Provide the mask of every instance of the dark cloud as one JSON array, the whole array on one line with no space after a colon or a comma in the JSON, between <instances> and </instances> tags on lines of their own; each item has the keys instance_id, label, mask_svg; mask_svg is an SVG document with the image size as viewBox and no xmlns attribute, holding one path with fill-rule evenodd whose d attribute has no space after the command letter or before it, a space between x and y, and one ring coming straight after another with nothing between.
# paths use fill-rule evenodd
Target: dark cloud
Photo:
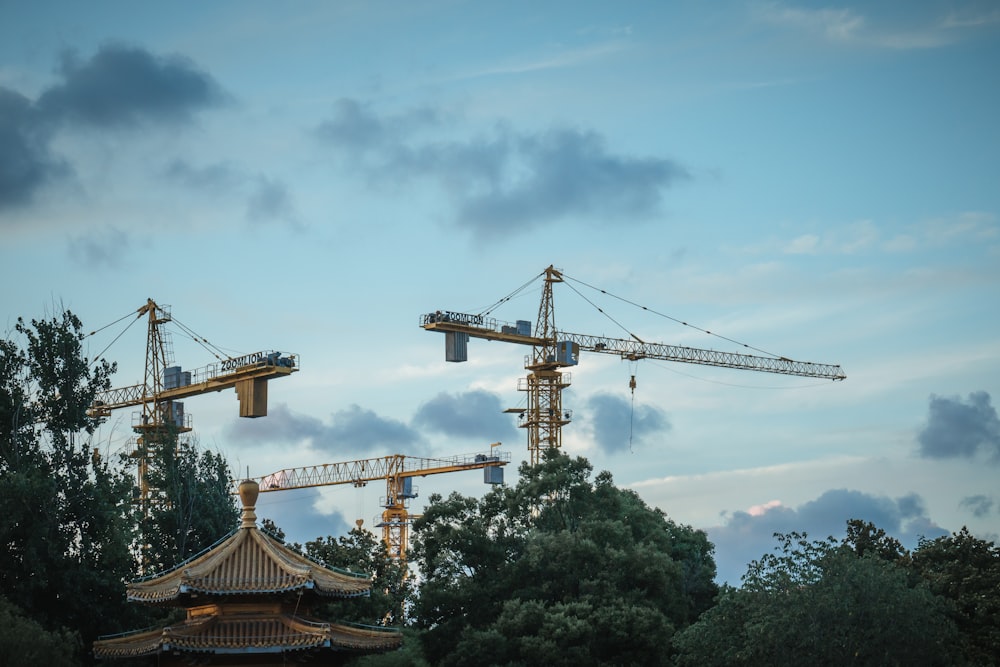
<instances>
[{"instance_id":1,"label":"dark cloud","mask_svg":"<svg viewBox=\"0 0 1000 667\"><path fill-rule=\"evenodd\" d=\"M232 439L235 445L265 446L282 448L305 443L336 460L350 460L399 453L418 455L426 454L424 441L416 430L404 422L379 416L374 412L356 405L333 413L328 423L307 415L293 413L285 404L270 407L266 418L249 420L243 419L234 420L227 429L227 437Z\"/></svg>"},{"instance_id":2,"label":"dark cloud","mask_svg":"<svg viewBox=\"0 0 1000 667\"><path fill-rule=\"evenodd\" d=\"M72 237L69 242L69 253L71 258L78 263L87 267L108 267L115 268L120 266L123 258L128 256L131 244L130 236L125 232L115 227L107 227L102 230L96 230L86 235Z\"/></svg>"},{"instance_id":3,"label":"dark cloud","mask_svg":"<svg viewBox=\"0 0 1000 667\"><path fill-rule=\"evenodd\" d=\"M215 106L224 101L225 96L212 77L196 68L192 61L180 56L157 56L139 48L116 44L103 46L90 60L82 61L73 51L63 54L60 70L63 82L43 92L36 105L45 117L56 122L75 122L100 127L132 126L146 122L161 122L176 123L189 121L195 111Z\"/></svg>"},{"instance_id":4,"label":"dark cloud","mask_svg":"<svg viewBox=\"0 0 1000 667\"><path fill-rule=\"evenodd\" d=\"M194 165L182 159L173 159L160 171L165 179L182 187L212 196L242 194L246 196L246 219L254 225L279 222L292 229L301 229L290 189L283 181L263 175L254 176L223 162L201 166Z\"/></svg>"},{"instance_id":5,"label":"dark cloud","mask_svg":"<svg viewBox=\"0 0 1000 667\"><path fill-rule=\"evenodd\" d=\"M635 444L646 444L655 436L660 436L670 431L671 425L665 413L653 405L633 405L624 398L610 394L598 393L588 400L588 410L593 425L595 441L599 448L608 453L612 453L629 449Z\"/></svg>"},{"instance_id":6,"label":"dark cloud","mask_svg":"<svg viewBox=\"0 0 1000 667\"><path fill-rule=\"evenodd\" d=\"M14 91L0 87L0 209L29 203L34 193L45 184L69 172L68 166L61 160L51 155L49 148L51 136L50 128L40 121L40 117L29 99Z\"/></svg>"},{"instance_id":7,"label":"dark cloud","mask_svg":"<svg viewBox=\"0 0 1000 667\"><path fill-rule=\"evenodd\" d=\"M320 513L313 507L320 495L319 488L304 488L260 493L255 512L258 517L258 525L261 525L264 519L269 519L284 532L286 542L297 542L302 544L320 537L345 535L354 525L353 517L349 522L345 517L345 511L336 511L330 515Z\"/></svg>"},{"instance_id":8,"label":"dark cloud","mask_svg":"<svg viewBox=\"0 0 1000 667\"><path fill-rule=\"evenodd\" d=\"M905 520L925 516L927 511L922 497L914 493L896 499L896 504L901 518Z\"/></svg>"},{"instance_id":9,"label":"dark cloud","mask_svg":"<svg viewBox=\"0 0 1000 667\"><path fill-rule=\"evenodd\" d=\"M353 157L372 151L387 148L392 152L400 150L403 141L413 133L422 129L439 125L441 119L439 111L428 108L422 108L396 115L378 116L369 105L352 99L342 98L334 103L333 117L321 123L317 129L318 137L352 153Z\"/></svg>"},{"instance_id":10,"label":"dark cloud","mask_svg":"<svg viewBox=\"0 0 1000 667\"><path fill-rule=\"evenodd\" d=\"M286 446L306 442L316 449L346 459L357 458L359 453L366 457L398 452L420 444L419 434L403 422L381 417L372 411L353 405L332 415L331 421L327 424L316 418L291 412L284 403L270 408L267 418L251 420L241 419L235 421L228 430L228 435L235 440L237 445L245 444L273 446Z\"/></svg>"},{"instance_id":11,"label":"dark cloud","mask_svg":"<svg viewBox=\"0 0 1000 667\"><path fill-rule=\"evenodd\" d=\"M409 426L397 420L383 418L370 410L364 409L357 405L352 405L348 408L334 413L332 423L328 430L331 439L328 445L331 449L346 445L350 445L365 451L375 451L387 448L394 453L419 443L420 439L419 434Z\"/></svg>"},{"instance_id":12,"label":"dark cloud","mask_svg":"<svg viewBox=\"0 0 1000 667\"><path fill-rule=\"evenodd\" d=\"M975 518L980 518L987 516L992 512L995 505L995 501L993 497L982 495L974 495L962 499L960 503L961 508L969 510Z\"/></svg>"},{"instance_id":13,"label":"dark cloud","mask_svg":"<svg viewBox=\"0 0 1000 667\"><path fill-rule=\"evenodd\" d=\"M499 396L484 390L474 390L457 394L442 393L420 406L413 419L413 424L417 427L436 431L450 436L468 438L478 446L491 442L501 441L514 438L517 434L509 415L504 415Z\"/></svg>"},{"instance_id":14,"label":"dark cloud","mask_svg":"<svg viewBox=\"0 0 1000 667\"><path fill-rule=\"evenodd\" d=\"M179 56L159 57L139 48L119 45L102 47L90 60L82 61L70 51L64 54L58 73L63 81L43 91L35 102L15 91L0 87L0 208L29 204L40 188L71 173L71 168L61 157L52 154L51 146L56 128L75 125L103 128L114 128L161 123L173 125L189 121L197 111L217 105L224 101L225 95L210 76L198 70L191 61Z\"/></svg>"},{"instance_id":15,"label":"dark cloud","mask_svg":"<svg viewBox=\"0 0 1000 667\"><path fill-rule=\"evenodd\" d=\"M771 551L774 546L773 533L806 532L811 540L829 537L842 538L846 533L846 522L851 519L869 521L899 540L908 548L915 548L921 536L932 539L949 533L931 521L921 496L912 494L896 499L843 489L827 491L817 499L807 502L795 509L775 503L766 505L750 512L739 511L726 515L724 524L707 530L710 540L715 544L718 580L737 585L750 562Z\"/></svg>"},{"instance_id":16,"label":"dark cloud","mask_svg":"<svg viewBox=\"0 0 1000 667\"><path fill-rule=\"evenodd\" d=\"M256 179L247 204L247 218L254 223L281 221L294 228L298 227L294 207L290 193L286 185L281 181L262 176Z\"/></svg>"},{"instance_id":17,"label":"dark cloud","mask_svg":"<svg viewBox=\"0 0 1000 667\"><path fill-rule=\"evenodd\" d=\"M960 397L930 397L927 424L917 437L921 455L928 458L974 458L984 453L988 461L994 464L1000 463L1000 420L987 392L978 391L969 394L967 401L962 401Z\"/></svg>"},{"instance_id":18,"label":"dark cloud","mask_svg":"<svg viewBox=\"0 0 1000 667\"><path fill-rule=\"evenodd\" d=\"M326 434L327 428L319 419L306 415L294 413L284 404L269 406L267 417L256 419L242 419L234 420L227 430L229 436L237 446L254 445L262 445L272 447L279 447L313 441L322 442Z\"/></svg>"},{"instance_id":19,"label":"dark cloud","mask_svg":"<svg viewBox=\"0 0 1000 667\"><path fill-rule=\"evenodd\" d=\"M499 155L506 175L502 182L483 183L475 192L465 193L459 202L458 222L484 237L506 232L512 225L526 228L542 222L578 217L608 221L634 220L655 216L659 211L662 191L687 174L681 167L666 159L626 157L610 153L603 138L594 132L583 132L571 129L555 129L541 134L520 136L510 144L516 148L506 155Z\"/></svg>"},{"instance_id":20,"label":"dark cloud","mask_svg":"<svg viewBox=\"0 0 1000 667\"><path fill-rule=\"evenodd\" d=\"M218 163L201 167L193 165L184 160L174 159L162 171L163 176L174 183L193 189L202 189L212 191L231 189L239 185L245 180L245 176L240 173L227 163Z\"/></svg>"},{"instance_id":21,"label":"dark cloud","mask_svg":"<svg viewBox=\"0 0 1000 667\"><path fill-rule=\"evenodd\" d=\"M659 215L663 191L690 174L682 167L669 159L632 157L611 152L601 134L562 127L538 133L518 133L505 124L498 124L491 135L466 141L438 140L419 135L415 130L436 127L441 116L430 109L397 116L380 116L368 106L355 100L338 101L333 117L318 127L318 136L346 154L353 169L359 166L373 179L395 184L420 178L429 179L440 185L453 199L456 223L482 238L519 231L569 218L605 222L638 220Z\"/></svg>"}]
</instances>

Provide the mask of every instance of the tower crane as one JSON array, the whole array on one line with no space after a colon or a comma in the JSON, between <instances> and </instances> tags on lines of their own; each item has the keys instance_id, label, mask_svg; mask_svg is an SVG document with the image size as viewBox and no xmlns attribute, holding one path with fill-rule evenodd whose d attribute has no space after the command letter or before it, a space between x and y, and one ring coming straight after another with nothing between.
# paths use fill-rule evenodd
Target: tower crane
<instances>
[{"instance_id":1,"label":"tower crane","mask_svg":"<svg viewBox=\"0 0 1000 667\"><path fill-rule=\"evenodd\" d=\"M179 366L174 366L171 340L162 325L172 321L170 307L149 300L137 310L134 322L145 316L147 320L147 341L144 378L141 383L99 392L88 410L92 416L109 416L113 410L128 407L141 407L141 412L133 416L136 449L132 454L137 460L138 501L147 512L155 489L151 489L148 479L150 461L157 448L171 442L176 435L191 431L190 415L185 415L182 399L234 387L239 401L241 417L254 418L267 415L267 384L269 380L285 377L299 370L298 355L265 350L237 357L216 355L217 361L197 370L185 371Z\"/></svg>"},{"instance_id":2,"label":"tower crane","mask_svg":"<svg viewBox=\"0 0 1000 667\"><path fill-rule=\"evenodd\" d=\"M415 477L477 469L484 469L484 484L503 484L503 467L511 460L509 452L493 452L501 443L492 443L490 454L461 455L443 458L426 458L398 454L375 458L284 469L256 479L261 493L332 485L349 484L360 487L370 482L384 479L386 483L386 495L382 503L384 510L377 526L383 528L383 538L391 558L405 563L408 541L408 530L411 520L418 517L409 513L407 507L409 500L418 495L412 483Z\"/></svg>"},{"instance_id":3,"label":"tower crane","mask_svg":"<svg viewBox=\"0 0 1000 667\"><path fill-rule=\"evenodd\" d=\"M570 384L570 374L560 370L578 364L581 351L615 355L630 361L649 359L687 363L842 381L846 376L839 365L795 361L783 356L765 356L717 351L643 341L633 334L630 340L566 332L556 328L552 285L564 282L563 273L551 265L534 279L544 276L544 284L534 332L529 321L519 320L514 324L499 321L485 313L475 314L447 311L439 311L421 315L420 326L425 330L445 333L446 361L458 362L467 361L467 344L470 337L532 346L532 352L525 362L527 376L517 389L527 392L527 407L506 410L521 415L519 426L527 430L531 465L539 463L544 450L561 447L561 428L571 422L572 412L562 410L561 391Z\"/></svg>"}]
</instances>

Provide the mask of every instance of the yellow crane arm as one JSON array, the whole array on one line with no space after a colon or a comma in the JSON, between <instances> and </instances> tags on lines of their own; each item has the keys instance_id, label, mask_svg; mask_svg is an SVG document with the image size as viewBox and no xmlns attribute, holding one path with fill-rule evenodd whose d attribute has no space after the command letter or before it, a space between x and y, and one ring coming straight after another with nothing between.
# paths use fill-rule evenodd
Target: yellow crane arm
<instances>
[{"instance_id":1,"label":"yellow crane arm","mask_svg":"<svg viewBox=\"0 0 1000 667\"><path fill-rule=\"evenodd\" d=\"M398 454L375 458L284 469L256 479L262 492L286 490L330 485L347 484L363 485L371 481L420 476L506 465L510 460L510 452L461 455L443 458L424 458Z\"/></svg>"},{"instance_id":2,"label":"yellow crane arm","mask_svg":"<svg viewBox=\"0 0 1000 667\"><path fill-rule=\"evenodd\" d=\"M261 351L243 357L224 360L190 372L191 383L178 383L179 386L162 389L156 394L153 389L143 384L111 389L97 394L90 410L91 414L108 416L113 409L136 406L149 402L161 402L179 400L189 397L241 386L260 387L262 382L288 375L299 370L298 354L281 354L271 351Z\"/></svg>"},{"instance_id":3,"label":"yellow crane arm","mask_svg":"<svg viewBox=\"0 0 1000 667\"><path fill-rule=\"evenodd\" d=\"M471 337L536 346L543 346L551 342L539 337L532 336L530 332L518 331L518 326L489 317L478 315L459 313L451 311L439 311L422 315L420 326L426 330L448 333L464 333Z\"/></svg>"},{"instance_id":4,"label":"yellow crane arm","mask_svg":"<svg viewBox=\"0 0 1000 667\"><path fill-rule=\"evenodd\" d=\"M415 457L398 454L375 458L286 469L256 479L262 492L269 492L349 483L360 487L371 481L385 480L387 488L381 520L377 525L383 529L383 539L390 557L405 562L408 542L408 527L414 516L407 511L407 500L416 496L409 480L413 477L475 469L495 469L510 462L509 452L493 453L492 448L499 446L499 441L491 446L491 454L460 455L444 458ZM502 470L485 470L484 481L491 484L502 484ZM234 480L234 494L238 483Z\"/></svg>"},{"instance_id":5,"label":"yellow crane arm","mask_svg":"<svg viewBox=\"0 0 1000 667\"><path fill-rule=\"evenodd\" d=\"M796 361L783 357L771 357L719 351L656 343L647 343L635 340L610 338L563 332L559 332L557 340L576 344L581 351L595 352L618 355L627 360L652 359L758 371L771 373L838 380L844 380L846 375L839 365Z\"/></svg>"},{"instance_id":6,"label":"yellow crane arm","mask_svg":"<svg viewBox=\"0 0 1000 667\"><path fill-rule=\"evenodd\" d=\"M783 357L770 357L726 352L626 339L619 339L557 331L554 341L533 336L520 327L488 317L447 311L438 311L421 316L421 325L425 330L467 335L471 337L542 347L565 342L575 344L578 351L594 352L618 355L628 360L651 359L758 371L762 372L837 380L845 379L846 375L839 365L796 361ZM567 359L561 365L575 365L576 361Z\"/></svg>"}]
</instances>

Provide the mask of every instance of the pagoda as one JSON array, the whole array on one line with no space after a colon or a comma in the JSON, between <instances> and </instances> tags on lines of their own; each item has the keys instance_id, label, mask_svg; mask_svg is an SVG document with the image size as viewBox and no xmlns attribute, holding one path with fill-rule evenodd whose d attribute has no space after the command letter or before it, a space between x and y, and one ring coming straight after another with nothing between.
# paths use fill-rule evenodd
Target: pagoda
<instances>
[{"instance_id":1,"label":"pagoda","mask_svg":"<svg viewBox=\"0 0 1000 667\"><path fill-rule=\"evenodd\" d=\"M324 567L294 552L256 526L255 505L259 491L258 483L247 479L238 487L243 508L240 527L212 548L162 574L132 582L126 587L127 601L187 610L184 620L167 626L99 639L92 647L97 659L125 659L146 658L155 665L284 665L304 660L318 664L337 664L357 654L384 652L401 647L402 634L396 629L325 622L310 615L314 606L329 599L369 596L372 584L370 576Z\"/></svg>"}]
</instances>

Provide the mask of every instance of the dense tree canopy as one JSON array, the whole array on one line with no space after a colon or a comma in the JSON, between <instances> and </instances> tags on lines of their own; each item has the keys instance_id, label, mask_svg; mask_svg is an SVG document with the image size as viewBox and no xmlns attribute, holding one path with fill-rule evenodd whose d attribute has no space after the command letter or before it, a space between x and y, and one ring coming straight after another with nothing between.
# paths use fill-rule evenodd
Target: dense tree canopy
<instances>
[{"instance_id":1,"label":"dense tree canopy","mask_svg":"<svg viewBox=\"0 0 1000 667\"><path fill-rule=\"evenodd\" d=\"M17 339L0 341L0 517L0 593L44 628L57 632L63 627L78 632L84 641L90 640L116 619L125 619L130 613L122 609L122 582L134 571L130 548L133 531L129 502L131 484L127 476L93 454L87 436L93 433L98 421L86 413L96 392L109 386L114 367L103 361L89 365L81 351L82 324L71 312L50 319L16 322Z\"/></svg>"},{"instance_id":2,"label":"dense tree canopy","mask_svg":"<svg viewBox=\"0 0 1000 667\"><path fill-rule=\"evenodd\" d=\"M652 665L669 663L668 641L673 632L693 621L711 602L716 592L712 548L703 533L673 523L659 511L650 509L632 492L614 487L610 474L602 473L591 483L591 466L586 460L553 453L539 467L522 466L518 487L496 489L480 500L453 494L447 499L435 497L415 528L414 552L423 580L413 609L429 662L436 665L499 664L601 665Z\"/></svg>"},{"instance_id":3,"label":"dense tree canopy","mask_svg":"<svg viewBox=\"0 0 1000 667\"><path fill-rule=\"evenodd\" d=\"M231 494L231 475L229 467L222 454L200 449L193 439L181 439L177 434L168 432L167 445L157 448L152 457L148 478L150 485L162 492L157 502L151 504L148 513L140 519L139 526L145 547L142 551L142 568L147 574L165 570L209 547L236 528L239 514L235 499Z\"/></svg>"},{"instance_id":4,"label":"dense tree canopy","mask_svg":"<svg viewBox=\"0 0 1000 667\"><path fill-rule=\"evenodd\" d=\"M373 586L370 596L363 600L336 601L328 604L319 614L323 617L366 624L403 625L406 602L411 597L412 583L405 565L391 558L384 542L371 532L355 527L348 535L335 538L329 536L307 542L304 548L294 545L309 558L322 565L373 575Z\"/></svg>"},{"instance_id":5,"label":"dense tree canopy","mask_svg":"<svg viewBox=\"0 0 1000 667\"><path fill-rule=\"evenodd\" d=\"M73 656L79 651L80 638L76 633L66 630L51 632L44 629L39 623L25 616L23 611L0 596L0 665L7 667L31 667L42 665L49 667L69 667L77 663Z\"/></svg>"},{"instance_id":6,"label":"dense tree canopy","mask_svg":"<svg viewBox=\"0 0 1000 667\"><path fill-rule=\"evenodd\" d=\"M964 527L960 532L932 540L922 540L912 557L912 569L926 584L929 590L947 601L948 615L956 624L961 633L960 651L971 665L1000 665L1000 549L996 544L975 538Z\"/></svg>"},{"instance_id":7,"label":"dense tree canopy","mask_svg":"<svg viewBox=\"0 0 1000 667\"><path fill-rule=\"evenodd\" d=\"M945 602L921 585L912 586L907 569L896 564L903 554L895 550L891 539L870 526L839 543L835 540L811 541L803 534L776 535L779 545L775 551L750 564L741 589L725 589L716 605L674 639L681 665L934 665L957 664L954 648L958 636L954 624L947 618Z\"/></svg>"},{"instance_id":8,"label":"dense tree canopy","mask_svg":"<svg viewBox=\"0 0 1000 667\"><path fill-rule=\"evenodd\" d=\"M158 565L168 566L219 538L235 526L236 509L229 493L229 472L221 456L169 447L159 470L164 491L160 508L142 522L133 502L134 483L131 465L98 456L91 438L100 420L87 412L97 392L109 388L115 366L101 359L88 361L83 354L83 323L68 310L55 317L27 322L19 319L11 336L0 341L0 597L7 599L12 619L28 619L40 629L39 642L73 636L76 662L89 662L89 645L99 635L144 626L151 620L146 609L124 603L124 584L136 576L138 545L143 535L158 543L151 550ZM10 649L13 633L0 636L0 652Z\"/></svg>"}]
</instances>

